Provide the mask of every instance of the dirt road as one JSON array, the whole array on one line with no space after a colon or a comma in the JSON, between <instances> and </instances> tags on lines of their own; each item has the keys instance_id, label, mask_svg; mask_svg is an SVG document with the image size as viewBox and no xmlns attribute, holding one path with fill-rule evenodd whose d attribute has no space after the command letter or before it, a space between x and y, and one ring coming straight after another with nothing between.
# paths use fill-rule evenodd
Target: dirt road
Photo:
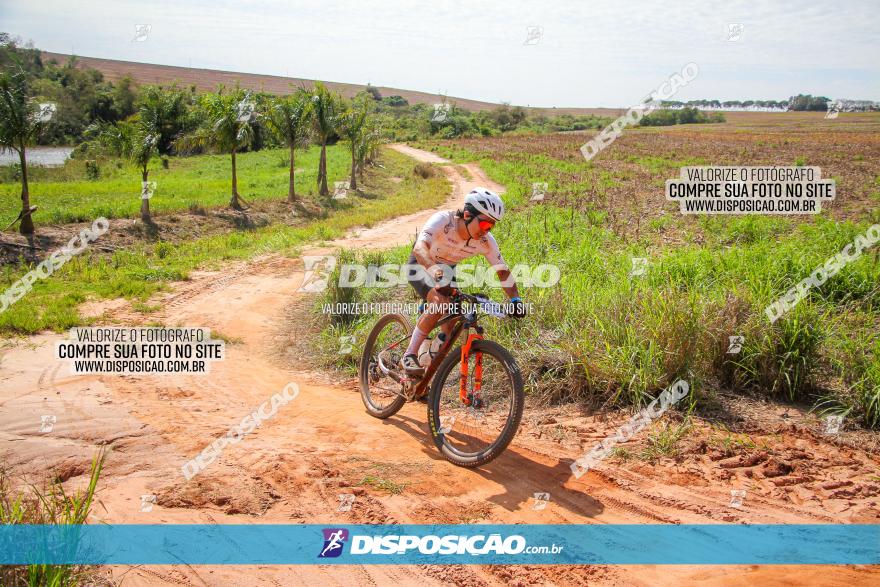
<instances>
[{"instance_id":1,"label":"dirt road","mask_svg":"<svg viewBox=\"0 0 880 587\"><path fill-rule=\"evenodd\" d=\"M53 355L56 334L6 342L0 358L0 458L16 470L36 477L51 471L74 486L80 483L96 446L111 447L92 520L119 523L570 523L574 524L759 522L766 523L878 522L877 497L871 495L870 472L876 474L877 458L855 448L835 447L795 432L781 442L805 455L803 466L793 452L789 459L803 469L809 461L827 459L829 465L774 492L758 492L741 508L730 508L730 483L719 482L715 469L731 471L710 458L655 468L604 466L575 481L568 465L615 426L588 418L571 409L527 413L521 433L503 456L480 470L460 469L442 460L427 434L424 404L408 404L397 416L381 422L366 415L354 381L341 381L302 366L297 339L308 298L296 291L303 279L302 261L269 256L219 272L199 272L160 298L164 310L149 318L170 326L208 327L233 339L224 361L215 363L209 376L69 376ZM875 569L851 567L676 567L324 566L241 566L115 567L108 571L125 585L369 585L684 584L863 584L879 579ZM301 386L299 396L189 482L181 475L180 466L291 381ZM381 248L407 243L434 209L365 229L305 252L314 254L338 247ZM468 180L453 165L442 165L454 189L446 208L456 207L472 185L497 188L476 165L467 165ZM103 323L137 324L145 319L120 302L91 307L104 315ZM812 485L840 478L846 481L828 492L850 491L818 507L810 494L827 497ZM403 146L394 147L410 156L443 164L436 156ZM350 511L339 512L339 493L356 496ZM534 509L536 491L551 494L545 509ZM42 415L56 416L52 431L40 432ZM157 495L152 511L142 511L141 495ZM366 478L386 480L389 484L363 483ZM761 469L765 460L741 465Z\"/></svg>"}]
</instances>

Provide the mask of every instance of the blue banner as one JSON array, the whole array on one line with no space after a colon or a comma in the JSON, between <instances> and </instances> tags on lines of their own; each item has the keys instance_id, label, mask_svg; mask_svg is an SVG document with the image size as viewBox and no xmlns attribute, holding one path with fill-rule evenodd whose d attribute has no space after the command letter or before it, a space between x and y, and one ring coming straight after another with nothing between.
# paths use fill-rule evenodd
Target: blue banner
<instances>
[{"instance_id":1,"label":"blue banner","mask_svg":"<svg viewBox=\"0 0 880 587\"><path fill-rule=\"evenodd\" d=\"M67 526L23 525L0 526L0 564L462 564L809 564L880 564L880 525L855 524L845 525L352 525L95 525Z\"/></svg>"}]
</instances>

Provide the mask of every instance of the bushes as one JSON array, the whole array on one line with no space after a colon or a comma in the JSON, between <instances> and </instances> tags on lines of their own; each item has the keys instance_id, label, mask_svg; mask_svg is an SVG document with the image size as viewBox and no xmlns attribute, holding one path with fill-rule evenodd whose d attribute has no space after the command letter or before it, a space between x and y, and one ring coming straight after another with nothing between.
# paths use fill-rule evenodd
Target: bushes
<instances>
[{"instance_id":1,"label":"bushes","mask_svg":"<svg viewBox=\"0 0 880 587\"><path fill-rule=\"evenodd\" d=\"M537 133L548 132L559 132L598 129L603 128L612 122L611 118L592 115L581 115L577 116L566 114L549 117L540 114L532 117L519 126L517 130Z\"/></svg>"},{"instance_id":2,"label":"bushes","mask_svg":"<svg viewBox=\"0 0 880 587\"><path fill-rule=\"evenodd\" d=\"M424 179L428 179L432 177L436 176L436 171L433 165L429 163L422 162L415 165L413 169L413 174Z\"/></svg>"},{"instance_id":3,"label":"bushes","mask_svg":"<svg viewBox=\"0 0 880 587\"><path fill-rule=\"evenodd\" d=\"M551 115L553 110L539 111L503 104L492 110L474 112L463 109L452 103L442 117L436 115L432 106L427 104L393 104L386 96L378 105L377 119L381 120L388 139L398 141L414 141L431 137L446 138L497 136L506 133L546 133L603 128L612 122L612 118L590 115Z\"/></svg>"},{"instance_id":4,"label":"bushes","mask_svg":"<svg viewBox=\"0 0 880 587\"><path fill-rule=\"evenodd\" d=\"M86 178L90 180L98 180L100 177L100 169L96 160L86 160L85 163L85 170Z\"/></svg>"},{"instance_id":5,"label":"bushes","mask_svg":"<svg viewBox=\"0 0 880 587\"><path fill-rule=\"evenodd\" d=\"M358 257L352 250L344 249L336 258L336 263L329 275L325 292L325 302L335 306L339 304L352 304L359 301L361 288L355 287L346 287L339 284L343 266L358 263ZM332 313L331 322L335 325L351 324L358 316L353 313Z\"/></svg>"},{"instance_id":6,"label":"bushes","mask_svg":"<svg viewBox=\"0 0 880 587\"><path fill-rule=\"evenodd\" d=\"M719 112L708 113L694 108L687 107L677 110L658 110L643 117L638 126L667 126L681 124L714 123L724 122L725 118L723 114Z\"/></svg>"}]
</instances>

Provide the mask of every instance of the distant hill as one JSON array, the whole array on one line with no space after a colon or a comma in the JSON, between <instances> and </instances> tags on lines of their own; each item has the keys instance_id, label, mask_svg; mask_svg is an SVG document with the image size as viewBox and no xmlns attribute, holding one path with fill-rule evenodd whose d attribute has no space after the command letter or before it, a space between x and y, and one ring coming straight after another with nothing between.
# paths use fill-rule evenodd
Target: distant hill
<instances>
[{"instance_id":1,"label":"distant hill","mask_svg":"<svg viewBox=\"0 0 880 587\"><path fill-rule=\"evenodd\" d=\"M301 86L311 88L316 80L226 71L151 64L81 56L76 55L79 67L90 67L102 72L107 80L114 81L129 74L138 84L169 84L175 81L184 88L193 85L200 91L214 91L220 83L231 87L237 82L244 88L264 91L275 94L285 94ZM400 95L411 104L425 103L432 104L441 102L441 95L381 86L376 86L383 96ZM624 109L592 108L531 108L549 113L588 114L612 116L622 113ZM450 96L446 99L467 110L478 111L494 109L499 104ZM362 85L325 81L326 86L350 98L366 87ZM58 63L65 63L71 55L42 51L44 61L55 59Z\"/></svg>"}]
</instances>

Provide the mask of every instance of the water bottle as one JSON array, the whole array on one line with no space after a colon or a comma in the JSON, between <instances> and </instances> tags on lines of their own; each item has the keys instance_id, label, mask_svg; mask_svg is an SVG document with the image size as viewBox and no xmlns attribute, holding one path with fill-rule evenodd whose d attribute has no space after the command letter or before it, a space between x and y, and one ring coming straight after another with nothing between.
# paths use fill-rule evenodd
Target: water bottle
<instances>
[{"instance_id":1,"label":"water bottle","mask_svg":"<svg viewBox=\"0 0 880 587\"><path fill-rule=\"evenodd\" d=\"M431 346L433 342L431 338L426 338L421 344L418 350L418 354L417 354L419 363L423 368L427 368L433 358L430 352Z\"/></svg>"},{"instance_id":2,"label":"water bottle","mask_svg":"<svg viewBox=\"0 0 880 587\"><path fill-rule=\"evenodd\" d=\"M441 348L445 344L446 338L446 333L440 332L433 340L429 348L429 352L432 360L439 352Z\"/></svg>"},{"instance_id":3,"label":"water bottle","mask_svg":"<svg viewBox=\"0 0 880 587\"><path fill-rule=\"evenodd\" d=\"M446 340L446 334L441 331L434 339L426 338L419 347L418 356L419 364L424 368L428 367L443 345Z\"/></svg>"}]
</instances>

